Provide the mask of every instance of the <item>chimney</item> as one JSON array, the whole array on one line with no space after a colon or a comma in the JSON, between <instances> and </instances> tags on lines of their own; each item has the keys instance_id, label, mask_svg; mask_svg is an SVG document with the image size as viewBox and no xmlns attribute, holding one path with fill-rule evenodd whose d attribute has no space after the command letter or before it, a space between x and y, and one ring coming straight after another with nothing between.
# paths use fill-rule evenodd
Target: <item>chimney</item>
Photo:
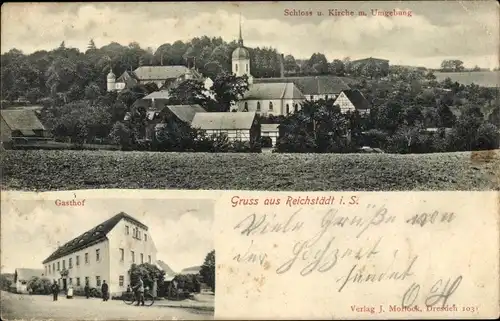
<instances>
[{"instance_id":1,"label":"chimney","mask_svg":"<svg viewBox=\"0 0 500 321\"><path fill-rule=\"evenodd\" d=\"M284 78L285 77L284 72L284 55L282 54L279 55L280 65L280 78Z\"/></svg>"}]
</instances>

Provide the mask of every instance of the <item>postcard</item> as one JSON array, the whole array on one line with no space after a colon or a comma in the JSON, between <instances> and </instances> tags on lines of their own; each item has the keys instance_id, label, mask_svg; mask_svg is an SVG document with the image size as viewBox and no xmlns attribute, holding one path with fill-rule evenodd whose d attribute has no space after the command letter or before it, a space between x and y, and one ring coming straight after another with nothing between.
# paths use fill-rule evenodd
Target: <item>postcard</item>
<instances>
[{"instance_id":1,"label":"postcard","mask_svg":"<svg viewBox=\"0 0 500 321\"><path fill-rule=\"evenodd\" d=\"M497 318L499 314L500 73L499 56L500 8L496 1L295 1L251 2L5 3L1 11L1 106L0 110L1 204L1 318L11 320L329 319L416 319Z\"/></svg>"}]
</instances>

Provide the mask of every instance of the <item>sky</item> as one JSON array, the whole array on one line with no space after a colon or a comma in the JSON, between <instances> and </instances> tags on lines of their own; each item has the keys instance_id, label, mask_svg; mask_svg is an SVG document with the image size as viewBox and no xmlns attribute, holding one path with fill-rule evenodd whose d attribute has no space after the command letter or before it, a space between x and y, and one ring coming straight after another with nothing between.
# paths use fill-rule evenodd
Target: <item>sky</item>
<instances>
[{"instance_id":1,"label":"sky","mask_svg":"<svg viewBox=\"0 0 500 321\"><path fill-rule=\"evenodd\" d=\"M496 67L499 63L499 4L495 0L483 1L400 1L380 2L376 1L338 2L269 2L131 3L9 3L3 5L1 15L1 51L5 52L15 47L26 53L56 48L64 40L67 47L75 47L84 51L92 37L99 48L113 41L126 45L136 40L142 47L158 48L161 44L203 36L221 37L228 42L238 38L239 15L241 15L245 45L251 47L273 47L285 54L291 54L298 58L308 58L315 52L324 53L329 60L347 57L354 59L372 57L389 59L391 63L436 68L445 59L461 59L467 67L477 65L486 68ZM411 10L412 16L389 17L371 16L371 9L386 10ZM328 15L328 9L351 10L357 12L355 17L337 17ZM285 16L285 9L293 10L312 11L313 16ZM368 17L357 16L359 9L368 12ZM316 16L318 11L324 12L323 16Z\"/></svg>"},{"instance_id":2,"label":"sky","mask_svg":"<svg viewBox=\"0 0 500 321\"><path fill-rule=\"evenodd\" d=\"M214 201L205 199L99 199L87 200L84 207L74 208L61 207L55 206L54 200L12 200L1 203L1 261L2 273L13 273L16 268L43 268L42 261L48 257L57 247L76 237L98 225L116 214L122 211L137 219L149 227L149 234L157 248L157 259L162 260L170 266L174 271L178 272L187 267L202 265L205 257L208 252L214 249L213 223L214 217Z\"/></svg>"}]
</instances>

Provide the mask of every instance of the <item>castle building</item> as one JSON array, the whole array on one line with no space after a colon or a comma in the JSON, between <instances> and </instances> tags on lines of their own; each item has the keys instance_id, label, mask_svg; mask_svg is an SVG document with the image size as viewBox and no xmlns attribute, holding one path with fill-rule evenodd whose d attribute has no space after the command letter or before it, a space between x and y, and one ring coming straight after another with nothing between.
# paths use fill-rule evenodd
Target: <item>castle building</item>
<instances>
[{"instance_id":1,"label":"castle building","mask_svg":"<svg viewBox=\"0 0 500 321\"><path fill-rule=\"evenodd\" d=\"M121 91L127 88L131 88L137 85L142 84L155 83L160 90L166 91L185 80L192 79L198 80L203 82L206 89L209 90L213 84L213 82L210 78L205 77L192 66L174 65L176 66L141 66L133 71L124 71L118 79L111 69L107 76L107 91Z\"/></svg>"},{"instance_id":2,"label":"castle building","mask_svg":"<svg viewBox=\"0 0 500 321\"><path fill-rule=\"evenodd\" d=\"M90 287L99 288L104 280L108 283L111 295L120 294L126 290L131 281L128 272L133 264L140 264L145 263L156 264L156 247L149 233L148 227L128 214L122 212L73 239L61 246L47 258L43 261L44 269L44 275L51 280L56 280L62 289L67 289L70 285L75 289L83 289L87 281Z\"/></svg>"}]
</instances>

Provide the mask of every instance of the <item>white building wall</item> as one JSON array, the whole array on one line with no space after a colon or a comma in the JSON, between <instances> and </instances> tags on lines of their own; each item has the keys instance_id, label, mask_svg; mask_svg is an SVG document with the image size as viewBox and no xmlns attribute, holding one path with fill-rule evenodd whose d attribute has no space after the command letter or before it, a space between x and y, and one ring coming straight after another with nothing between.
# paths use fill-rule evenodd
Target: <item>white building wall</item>
<instances>
[{"instance_id":1,"label":"white building wall","mask_svg":"<svg viewBox=\"0 0 500 321\"><path fill-rule=\"evenodd\" d=\"M217 135L221 134L225 134L228 136L228 140L231 141L250 141L251 136L250 135L250 130L206 130L206 134L209 135L215 134Z\"/></svg>"},{"instance_id":2,"label":"white building wall","mask_svg":"<svg viewBox=\"0 0 500 321\"><path fill-rule=\"evenodd\" d=\"M127 285L130 284L130 278L128 272L133 263L137 264L146 263L156 264L157 258L157 249L148 231L130 221L123 218L108 235L110 244L109 251L110 262L109 287L111 294L120 293L126 291ZM137 228L139 232L138 237L134 235L134 229ZM120 286L120 276L123 276L123 284ZM121 249L123 249L123 261L121 255ZM134 253L134 258L132 258L132 250ZM127 233L128 226L128 235ZM142 253L142 262L141 260Z\"/></svg>"},{"instance_id":3,"label":"white building wall","mask_svg":"<svg viewBox=\"0 0 500 321\"><path fill-rule=\"evenodd\" d=\"M244 75L250 75L250 60L248 59L233 59L232 62L232 72L238 77L240 77Z\"/></svg>"},{"instance_id":4,"label":"white building wall","mask_svg":"<svg viewBox=\"0 0 500 321\"><path fill-rule=\"evenodd\" d=\"M318 95L320 94L314 95L305 95L306 99L310 101L316 101L322 99L326 100L327 99L335 99L337 96L337 94L333 93L327 93L329 94L324 94Z\"/></svg>"},{"instance_id":5,"label":"white building wall","mask_svg":"<svg viewBox=\"0 0 500 321\"><path fill-rule=\"evenodd\" d=\"M104 280L109 283L110 276L109 271L110 264L109 257L109 241L106 240L102 242L45 264L44 267L47 271L47 276L51 281L55 280L59 282L61 289L63 284L60 272L63 268L63 261L68 274L66 278L68 286L72 285L74 289L83 289L85 285L85 278L88 277L90 287L100 287L97 284L97 277L99 277L101 282ZM99 250L99 259L97 261L96 250ZM85 261L85 253L88 253L88 262ZM69 263L71 257L71 268ZM48 267L50 264L50 274ZM78 285L78 277L79 279L80 285Z\"/></svg>"}]
</instances>

